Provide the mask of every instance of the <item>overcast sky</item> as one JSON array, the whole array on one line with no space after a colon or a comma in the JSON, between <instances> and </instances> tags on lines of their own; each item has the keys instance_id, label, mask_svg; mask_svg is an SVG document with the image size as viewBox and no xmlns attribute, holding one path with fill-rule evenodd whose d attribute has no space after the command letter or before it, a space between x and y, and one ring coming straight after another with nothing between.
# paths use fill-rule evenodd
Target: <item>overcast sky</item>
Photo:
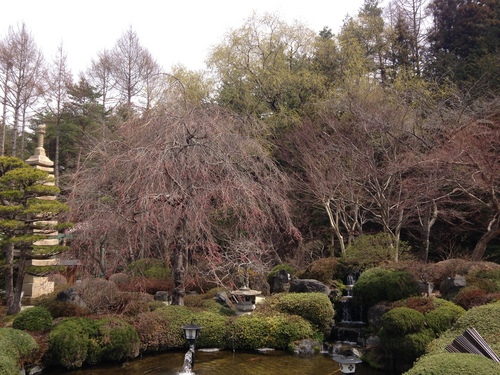
<instances>
[{"instance_id":1,"label":"overcast sky","mask_svg":"<svg viewBox=\"0 0 500 375\"><path fill-rule=\"evenodd\" d=\"M211 47L221 41L224 34L231 29L238 28L254 11L260 14L266 12L274 13L284 20L290 22L297 19L318 33L324 26L330 27L334 33L338 32L346 15L356 15L364 0L180 0L176 1L164 0L84 0L80 1L70 0L1 0L0 25L0 35L4 38L9 27L24 22L33 35L38 46L49 60L53 58L61 41L67 54L68 62L74 74L87 69L91 60L96 58L98 52L112 47L120 36L131 26L138 36L141 44L149 50L152 55L167 72L172 66L179 63L190 69L202 69Z\"/></svg>"}]
</instances>

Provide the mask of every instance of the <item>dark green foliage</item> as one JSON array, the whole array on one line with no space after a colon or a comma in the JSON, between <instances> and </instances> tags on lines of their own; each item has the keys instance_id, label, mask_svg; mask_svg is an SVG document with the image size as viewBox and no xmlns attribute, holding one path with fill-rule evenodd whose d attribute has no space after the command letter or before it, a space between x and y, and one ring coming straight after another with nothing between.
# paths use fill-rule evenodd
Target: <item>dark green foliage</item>
<instances>
[{"instance_id":1,"label":"dark green foliage","mask_svg":"<svg viewBox=\"0 0 500 375\"><path fill-rule=\"evenodd\" d=\"M153 279L165 279L170 277L171 273L170 269L165 261L158 259L148 258L136 260L127 266L127 271L136 277L145 277Z\"/></svg>"},{"instance_id":2,"label":"dark green foliage","mask_svg":"<svg viewBox=\"0 0 500 375\"><path fill-rule=\"evenodd\" d=\"M417 282L413 276L406 271L395 271L378 268L374 268L363 272L353 288L354 300L363 305L367 309L372 306L381 301L395 301L413 296L419 295L420 291Z\"/></svg>"},{"instance_id":3,"label":"dark green foliage","mask_svg":"<svg viewBox=\"0 0 500 375\"><path fill-rule=\"evenodd\" d=\"M281 264L274 266L268 274L267 279L268 283L271 283L273 277L281 270L285 270L288 274L293 275L294 275L297 270L296 269L296 268L288 264Z\"/></svg>"},{"instance_id":4,"label":"dark green foliage","mask_svg":"<svg viewBox=\"0 0 500 375\"><path fill-rule=\"evenodd\" d=\"M411 367L412 362L425 353L426 346L435 338L434 332L429 329L425 329L419 332L416 332L402 336L394 336L385 334L384 331L380 332L381 344L386 358L393 358L393 365L396 370L405 370Z\"/></svg>"},{"instance_id":5,"label":"dark green foliage","mask_svg":"<svg viewBox=\"0 0 500 375\"><path fill-rule=\"evenodd\" d=\"M421 357L415 364L415 366L403 374L408 375L449 375L453 374L462 375L491 374L498 374L500 370L499 368L499 364L481 355L458 353L443 353L434 355Z\"/></svg>"},{"instance_id":6,"label":"dark green foliage","mask_svg":"<svg viewBox=\"0 0 500 375\"><path fill-rule=\"evenodd\" d=\"M325 334L329 334L331 329L330 324L334 318L335 312L331 302L326 294L320 293L280 293L267 298L265 303L269 305L272 310L292 315L297 315L309 321L316 328Z\"/></svg>"},{"instance_id":7,"label":"dark green foliage","mask_svg":"<svg viewBox=\"0 0 500 375\"><path fill-rule=\"evenodd\" d=\"M13 322L13 328L21 330L34 331L47 331L52 327L53 319L50 313L46 308L39 306L34 307L30 308L23 311L16 316Z\"/></svg>"},{"instance_id":8,"label":"dark green foliage","mask_svg":"<svg viewBox=\"0 0 500 375\"><path fill-rule=\"evenodd\" d=\"M399 335L399 336L421 331L424 327L425 319L423 314L415 310L405 307L399 307L391 310L384 314L382 318L382 328L385 334L390 335Z\"/></svg>"},{"instance_id":9,"label":"dark green foliage","mask_svg":"<svg viewBox=\"0 0 500 375\"><path fill-rule=\"evenodd\" d=\"M27 333L20 330L9 328L0 328L0 375L7 375L18 374L23 363L26 362L31 362L34 358L34 354L38 349L38 345L34 339Z\"/></svg>"},{"instance_id":10,"label":"dark green foliage","mask_svg":"<svg viewBox=\"0 0 500 375\"><path fill-rule=\"evenodd\" d=\"M427 324L434 332L437 335L443 332L452 327L461 315L465 313L465 310L461 307L454 304L448 301L449 305L445 305L441 306L430 312L425 315L425 319Z\"/></svg>"},{"instance_id":11,"label":"dark green foliage","mask_svg":"<svg viewBox=\"0 0 500 375\"><path fill-rule=\"evenodd\" d=\"M68 318L59 323L51 332L49 336L49 348L48 355L51 363L63 366L69 368L74 368L81 367L84 363L93 364L108 361L119 361L136 357L139 352L139 336L132 326L125 322L117 318L96 320L85 318Z\"/></svg>"},{"instance_id":12,"label":"dark green foliage","mask_svg":"<svg viewBox=\"0 0 500 375\"><path fill-rule=\"evenodd\" d=\"M500 269L495 269L493 270L480 270L476 272L470 272L466 277L468 287L469 286L475 286L483 290L487 293L491 293L500 292Z\"/></svg>"}]
</instances>

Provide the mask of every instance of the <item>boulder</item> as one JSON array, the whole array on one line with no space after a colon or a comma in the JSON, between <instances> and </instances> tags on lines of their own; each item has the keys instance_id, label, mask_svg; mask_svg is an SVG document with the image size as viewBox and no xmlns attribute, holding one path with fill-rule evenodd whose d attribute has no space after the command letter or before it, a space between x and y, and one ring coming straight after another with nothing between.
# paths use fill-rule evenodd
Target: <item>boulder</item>
<instances>
[{"instance_id":1,"label":"boulder","mask_svg":"<svg viewBox=\"0 0 500 375\"><path fill-rule=\"evenodd\" d=\"M289 273L285 270L281 269L271 278L270 289L271 289L271 293L279 293L288 292L290 288L290 277Z\"/></svg>"},{"instance_id":2,"label":"boulder","mask_svg":"<svg viewBox=\"0 0 500 375\"><path fill-rule=\"evenodd\" d=\"M231 308L232 304L226 292L224 291L220 291L222 292L218 292L214 298L216 302L227 308Z\"/></svg>"},{"instance_id":3,"label":"boulder","mask_svg":"<svg viewBox=\"0 0 500 375\"><path fill-rule=\"evenodd\" d=\"M466 286L466 281L465 276L460 275L456 275L453 277L448 277L443 280L440 285L439 290L443 298L450 300L463 288Z\"/></svg>"},{"instance_id":4,"label":"boulder","mask_svg":"<svg viewBox=\"0 0 500 375\"><path fill-rule=\"evenodd\" d=\"M87 308L87 306L78 293L74 288L69 288L67 289L62 291L57 294L56 299L56 300L73 304L79 307L86 308Z\"/></svg>"},{"instance_id":5,"label":"boulder","mask_svg":"<svg viewBox=\"0 0 500 375\"><path fill-rule=\"evenodd\" d=\"M388 311L392 308L392 303L388 302L382 301L369 308L367 314L367 318L369 325L373 327L377 330L381 329L382 321L382 316Z\"/></svg>"},{"instance_id":6,"label":"boulder","mask_svg":"<svg viewBox=\"0 0 500 375\"><path fill-rule=\"evenodd\" d=\"M157 291L154 296L154 300L157 301L165 302L170 303L171 301L171 297L168 291Z\"/></svg>"},{"instance_id":7,"label":"boulder","mask_svg":"<svg viewBox=\"0 0 500 375\"><path fill-rule=\"evenodd\" d=\"M314 279L293 279L291 282L289 292L301 293L320 292L326 294L328 297L330 294L330 288L326 285L319 281Z\"/></svg>"}]
</instances>

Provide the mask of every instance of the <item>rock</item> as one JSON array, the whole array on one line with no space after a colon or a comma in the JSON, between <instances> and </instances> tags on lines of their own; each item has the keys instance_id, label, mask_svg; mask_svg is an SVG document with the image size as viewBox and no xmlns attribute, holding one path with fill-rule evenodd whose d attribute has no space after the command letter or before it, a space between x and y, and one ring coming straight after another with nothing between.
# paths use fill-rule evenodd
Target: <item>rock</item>
<instances>
[{"instance_id":1,"label":"rock","mask_svg":"<svg viewBox=\"0 0 500 375\"><path fill-rule=\"evenodd\" d=\"M271 278L271 282L270 287L271 293L279 293L288 292L290 288L290 277L289 273L285 270L281 269Z\"/></svg>"},{"instance_id":2,"label":"rock","mask_svg":"<svg viewBox=\"0 0 500 375\"><path fill-rule=\"evenodd\" d=\"M313 279L295 279L291 281L289 292L301 293L320 292L326 294L328 297L330 294L330 290L328 286L317 280Z\"/></svg>"},{"instance_id":3,"label":"rock","mask_svg":"<svg viewBox=\"0 0 500 375\"><path fill-rule=\"evenodd\" d=\"M86 308L87 308L87 306L78 293L74 288L69 288L65 290L58 293L56 297L56 300L73 304L79 307Z\"/></svg>"},{"instance_id":4,"label":"rock","mask_svg":"<svg viewBox=\"0 0 500 375\"><path fill-rule=\"evenodd\" d=\"M171 297L168 291L157 291L154 296L154 300L157 301L166 302L170 303L171 301Z\"/></svg>"},{"instance_id":5,"label":"rock","mask_svg":"<svg viewBox=\"0 0 500 375\"><path fill-rule=\"evenodd\" d=\"M392 308L392 303L388 302L382 301L373 306L368 309L367 316L368 321L369 325L374 327L377 331L381 328L382 322L382 316L388 311Z\"/></svg>"},{"instance_id":6,"label":"rock","mask_svg":"<svg viewBox=\"0 0 500 375\"><path fill-rule=\"evenodd\" d=\"M222 291L220 292L218 292L214 298L216 302L227 308L231 308L232 304L226 292Z\"/></svg>"},{"instance_id":7,"label":"rock","mask_svg":"<svg viewBox=\"0 0 500 375\"><path fill-rule=\"evenodd\" d=\"M376 347L380 346L381 341L379 337L378 336L374 336L372 335L367 338L365 343L366 347Z\"/></svg>"},{"instance_id":8,"label":"rock","mask_svg":"<svg viewBox=\"0 0 500 375\"><path fill-rule=\"evenodd\" d=\"M298 355L307 355L312 354L320 350L322 346L322 343L310 339L307 339L299 341L293 343L294 347L294 353Z\"/></svg>"},{"instance_id":9,"label":"rock","mask_svg":"<svg viewBox=\"0 0 500 375\"><path fill-rule=\"evenodd\" d=\"M453 277L448 277L443 280L440 285L439 290L443 298L450 300L463 288L466 286L466 280L464 276L460 275L456 275Z\"/></svg>"}]
</instances>

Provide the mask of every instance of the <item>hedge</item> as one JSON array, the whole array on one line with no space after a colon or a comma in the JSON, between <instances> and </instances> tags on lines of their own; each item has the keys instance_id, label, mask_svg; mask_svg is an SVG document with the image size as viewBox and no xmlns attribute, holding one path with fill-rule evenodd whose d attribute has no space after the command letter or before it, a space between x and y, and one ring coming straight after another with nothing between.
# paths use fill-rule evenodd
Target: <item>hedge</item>
<instances>
[{"instance_id":1,"label":"hedge","mask_svg":"<svg viewBox=\"0 0 500 375\"><path fill-rule=\"evenodd\" d=\"M500 364L493 361L481 355L461 353L442 353L431 356L425 356L418 360L410 370L404 373L404 375L449 375L453 374L462 375L493 374L500 374Z\"/></svg>"}]
</instances>

